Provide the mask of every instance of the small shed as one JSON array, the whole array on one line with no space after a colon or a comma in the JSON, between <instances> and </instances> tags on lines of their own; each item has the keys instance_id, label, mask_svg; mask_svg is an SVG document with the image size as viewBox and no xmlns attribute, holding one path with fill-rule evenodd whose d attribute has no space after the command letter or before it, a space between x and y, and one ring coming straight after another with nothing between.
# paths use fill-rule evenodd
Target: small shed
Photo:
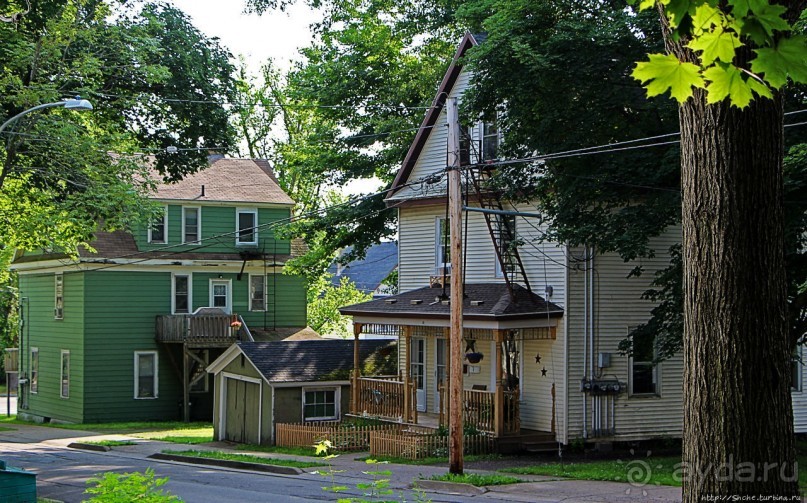
<instances>
[{"instance_id":1,"label":"small shed","mask_svg":"<svg viewBox=\"0 0 807 503\"><path fill-rule=\"evenodd\" d=\"M307 340L263 342L240 342L230 347L206 369L214 375L214 439L256 444L274 444L275 423L339 420L349 409L350 377L354 362L353 340L324 340ZM397 342L388 340L369 340L362 343L359 356L364 376L397 374Z\"/></svg>"}]
</instances>

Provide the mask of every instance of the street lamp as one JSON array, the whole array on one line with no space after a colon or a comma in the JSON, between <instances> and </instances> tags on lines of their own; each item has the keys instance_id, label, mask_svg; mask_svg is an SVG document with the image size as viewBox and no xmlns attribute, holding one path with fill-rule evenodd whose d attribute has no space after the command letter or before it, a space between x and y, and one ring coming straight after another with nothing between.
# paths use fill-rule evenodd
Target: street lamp
<instances>
[{"instance_id":1,"label":"street lamp","mask_svg":"<svg viewBox=\"0 0 807 503\"><path fill-rule=\"evenodd\" d=\"M77 96L75 99L66 99L59 102L48 103L35 106L20 113L12 117L0 125L0 134L9 125L23 116L38 110L56 107L64 107L65 109L76 110L92 110L93 108L92 104L88 101Z\"/></svg>"}]
</instances>

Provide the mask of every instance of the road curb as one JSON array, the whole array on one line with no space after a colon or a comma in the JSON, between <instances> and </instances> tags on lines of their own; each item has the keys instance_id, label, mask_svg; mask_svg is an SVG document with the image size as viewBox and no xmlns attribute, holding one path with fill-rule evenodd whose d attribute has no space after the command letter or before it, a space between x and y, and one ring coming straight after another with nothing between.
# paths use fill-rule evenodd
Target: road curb
<instances>
[{"instance_id":1,"label":"road curb","mask_svg":"<svg viewBox=\"0 0 807 503\"><path fill-rule=\"evenodd\" d=\"M241 461L225 460L178 455L172 454L157 453L147 456L151 459L170 461L176 461L185 463L214 466L243 470L247 470L286 475L298 475L306 473L299 468L264 464Z\"/></svg>"},{"instance_id":2,"label":"road curb","mask_svg":"<svg viewBox=\"0 0 807 503\"><path fill-rule=\"evenodd\" d=\"M443 493L467 495L471 496L484 494L489 491L484 487L478 487L470 484L432 480L418 480L412 485L419 489L439 492Z\"/></svg>"},{"instance_id":3,"label":"road curb","mask_svg":"<svg viewBox=\"0 0 807 503\"><path fill-rule=\"evenodd\" d=\"M101 452L107 452L111 450L109 446L79 442L74 442L67 445L68 448Z\"/></svg>"}]
</instances>

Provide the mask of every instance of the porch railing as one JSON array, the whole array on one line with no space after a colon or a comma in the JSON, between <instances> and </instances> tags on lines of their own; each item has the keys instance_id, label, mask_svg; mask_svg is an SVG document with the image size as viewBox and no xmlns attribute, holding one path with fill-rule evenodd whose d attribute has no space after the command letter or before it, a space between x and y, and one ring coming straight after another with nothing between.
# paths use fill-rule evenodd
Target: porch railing
<instances>
[{"instance_id":1,"label":"porch railing","mask_svg":"<svg viewBox=\"0 0 807 503\"><path fill-rule=\"evenodd\" d=\"M463 394L463 421L474 426L477 430L488 433L496 433L496 391L474 390L464 389ZM502 434L517 434L520 430L520 410L519 389L502 391L502 415ZM441 400L440 407L440 424L448 424L448 400ZM440 383L439 392L441 397L447 396L447 385Z\"/></svg>"},{"instance_id":2,"label":"porch railing","mask_svg":"<svg viewBox=\"0 0 807 503\"><path fill-rule=\"evenodd\" d=\"M356 415L367 415L380 418L406 422L416 422L416 402L414 382L410 380L399 380L388 377L380 378L364 378L354 379L354 386L358 386L357 401L351 404L351 412Z\"/></svg>"},{"instance_id":3,"label":"porch railing","mask_svg":"<svg viewBox=\"0 0 807 503\"><path fill-rule=\"evenodd\" d=\"M157 315L155 328L157 341L171 343L210 344L217 344L228 345L240 340L251 340L252 338L241 317L229 315L192 315L183 314L179 315ZM241 322L241 328L235 328L231 325L235 319Z\"/></svg>"}]
</instances>

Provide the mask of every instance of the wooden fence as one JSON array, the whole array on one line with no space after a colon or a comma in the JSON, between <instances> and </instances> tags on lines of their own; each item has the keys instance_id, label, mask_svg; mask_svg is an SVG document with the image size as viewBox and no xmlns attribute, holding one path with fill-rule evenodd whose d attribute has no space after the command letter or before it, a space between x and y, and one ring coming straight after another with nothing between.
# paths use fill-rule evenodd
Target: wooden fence
<instances>
[{"instance_id":1,"label":"wooden fence","mask_svg":"<svg viewBox=\"0 0 807 503\"><path fill-rule=\"evenodd\" d=\"M294 447L309 447L313 450L315 444L326 439L330 441L335 451L360 451L369 449L371 434L375 432L395 433L401 430L402 424L356 425L335 421L333 422L299 423L277 423L276 428L275 442L277 446Z\"/></svg>"},{"instance_id":2,"label":"wooden fence","mask_svg":"<svg viewBox=\"0 0 807 503\"><path fill-rule=\"evenodd\" d=\"M396 457L410 459L421 459L429 457L443 457L448 456L448 449L449 437L435 434L414 434L403 432L398 433L392 432L377 431L370 434L370 455ZM491 436L481 434L464 436L464 454L487 454L495 451L495 441Z\"/></svg>"},{"instance_id":3,"label":"wooden fence","mask_svg":"<svg viewBox=\"0 0 807 503\"><path fill-rule=\"evenodd\" d=\"M358 383L358 402L350 405L353 413L401 421L411 421L416 422L416 408L415 389L412 381L399 381L386 377L384 378L359 378ZM408 405L410 410L406 411Z\"/></svg>"}]
</instances>

